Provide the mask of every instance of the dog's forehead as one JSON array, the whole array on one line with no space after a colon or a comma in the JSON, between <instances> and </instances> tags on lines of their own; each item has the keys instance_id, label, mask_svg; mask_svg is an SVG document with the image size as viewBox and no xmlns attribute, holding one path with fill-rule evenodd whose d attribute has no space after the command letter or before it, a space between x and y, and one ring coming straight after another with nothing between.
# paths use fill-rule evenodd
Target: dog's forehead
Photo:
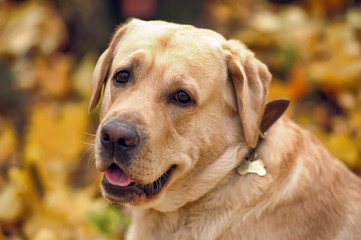
<instances>
[{"instance_id":1,"label":"dog's forehead","mask_svg":"<svg viewBox=\"0 0 361 240\"><path fill-rule=\"evenodd\" d=\"M133 20L122 39L117 46L115 50L115 55L120 52L123 54L130 54L135 51L142 50L150 50L151 53L155 54L160 52L162 53L171 53L175 55L189 56L193 59L197 57L203 58L211 57L215 54L219 55L222 50L222 45L225 40L221 35L211 30L198 28L188 25L183 25L159 21L152 21L148 22L137 20Z\"/></svg>"},{"instance_id":2,"label":"dog's forehead","mask_svg":"<svg viewBox=\"0 0 361 240\"><path fill-rule=\"evenodd\" d=\"M150 22L144 22L139 20L134 23L132 22L124 35L115 48L114 59L112 66L114 72L119 66L126 65L130 62L136 62L142 65L143 72L152 72L152 74L162 74L164 81L173 79L180 75L192 78L200 84L208 84L212 81L216 81L216 79L226 79L226 64L225 55L221 47L225 40L221 35L211 30L196 28L192 26L175 24L158 21Z\"/></svg>"}]
</instances>

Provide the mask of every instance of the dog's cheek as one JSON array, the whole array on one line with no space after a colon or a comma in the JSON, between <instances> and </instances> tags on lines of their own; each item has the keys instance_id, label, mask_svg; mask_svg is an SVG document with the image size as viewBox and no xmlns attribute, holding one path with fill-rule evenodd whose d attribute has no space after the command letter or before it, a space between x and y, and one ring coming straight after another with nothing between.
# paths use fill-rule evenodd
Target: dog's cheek
<instances>
[{"instance_id":1,"label":"dog's cheek","mask_svg":"<svg viewBox=\"0 0 361 240\"><path fill-rule=\"evenodd\" d=\"M103 97L101 101L100 108L100 120L102 120L109 111L111 106L111 95L110 88L107 83L107 85L105 87L104 94L103 92Z\"/></svg>"},{"instance_id":2,"label":"dog's cheek","mask_svg":"<svg viewBox=\"0 0 361 240\"><path fill-rule=\"evenodd\" d=\"M224 152L227 147L227 143L224 136L222 120L221 114L215 112L211 113L208 112L201 115L194 119L192 123L192 127L188 133L186 138L181 141L184 142L189 142L187 151L189 155L192 159L193 165L201 166L205 166L214 161Z\"/></svg>"},{"instance_id":3,"label":"dog's cheek","mask_svg":"<svg viewBox=\"0 0 361 240\"><path fill-rule=\"evenodd\" d=\"M145 154L151 154L154 158L154 160L158 159L157 165L161 168L166 168L172 165L177 165L178 170L176 171L183 173L189 170L194 165L193 162L197 160L198 155L199 140L197 137L197 133L194 128L194 124L192 124L190 117L168 118L165 112L164 115L158 117L149 127L150 142L148 140L148 144L149 151Z\"/></svg>"}]
</instances>

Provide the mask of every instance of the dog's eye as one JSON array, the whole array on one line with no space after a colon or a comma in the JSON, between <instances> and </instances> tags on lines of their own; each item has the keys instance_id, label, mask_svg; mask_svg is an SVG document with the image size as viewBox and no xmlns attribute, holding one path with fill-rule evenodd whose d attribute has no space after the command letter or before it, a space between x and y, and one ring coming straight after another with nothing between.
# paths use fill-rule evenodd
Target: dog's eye
<instances>
[{"instance_id":1,"label":"dog's eye","mask_svg":"<svg viewBox=\"0 0 361 240\"><path fill-rule=\"evenodd\" d=\"M175 94L174 99L177 103L180 103L182 105L188 105L194 101L192 99L189 95L189 94L184 91L179 91Z\"/></svg>"},{"instance_id":2,"label":"dog's eye","mask_svg":"<svg viewBox=\"0 0 361 240\"><path fill-rule=\"evenodd\" d=\"M125 70L117 72L114 76L113 79L113 80L115 84L123 84L128 82L130 75L131 74L127 71L123 71Z\"/></svg>"}]
</instances>

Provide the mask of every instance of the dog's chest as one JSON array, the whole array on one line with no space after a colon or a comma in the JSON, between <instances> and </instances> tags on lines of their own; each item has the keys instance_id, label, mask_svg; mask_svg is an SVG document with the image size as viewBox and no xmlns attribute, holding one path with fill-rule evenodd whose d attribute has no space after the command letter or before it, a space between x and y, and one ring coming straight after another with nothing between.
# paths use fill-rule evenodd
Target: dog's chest
<instances>
[{"instance_id":1,"label":"dog's chest","mask_svg":"<svg viewBox=\"0 0 361 240\"><path fill-rule=\"evenodd\" d=\"M219 239L224 239L227 235L229 239L234 239L232 234L230 233L231 227L230 223L232 216L226 214L225 212L210 211L191 211L186 211L162 214L157 212L147 211L137 211L133 213L133 220L128 235L128 240L161 239Z\"/></svg>"}]
</instances>

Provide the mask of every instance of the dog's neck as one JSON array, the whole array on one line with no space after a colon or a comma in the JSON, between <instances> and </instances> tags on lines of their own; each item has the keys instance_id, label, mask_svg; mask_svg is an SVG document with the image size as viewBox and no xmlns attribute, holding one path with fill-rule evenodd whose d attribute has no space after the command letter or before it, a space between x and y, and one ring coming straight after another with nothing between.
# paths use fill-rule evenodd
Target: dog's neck
<instances>
[{"instance_id":1,"label":"dog's neck","mask_svg":"<svg viewBox=\"0 0 361 240\"><path fill-rule=\"evenodd\" d=\"M266 133L269 128L283 115L288 106L290 101L287 99L277 99L270 102L266 105L264 113L259 130L259 136L257 144L255 148L249 148L249 150L245 157L241 161L240 165L237 167L237 171L240 175L244 175L250 173L256 173L261 176L264 176L266 173L266 169L263 161L257 158L257 150L260 144L266 137Z\"/></svg>"}]
</instances>

